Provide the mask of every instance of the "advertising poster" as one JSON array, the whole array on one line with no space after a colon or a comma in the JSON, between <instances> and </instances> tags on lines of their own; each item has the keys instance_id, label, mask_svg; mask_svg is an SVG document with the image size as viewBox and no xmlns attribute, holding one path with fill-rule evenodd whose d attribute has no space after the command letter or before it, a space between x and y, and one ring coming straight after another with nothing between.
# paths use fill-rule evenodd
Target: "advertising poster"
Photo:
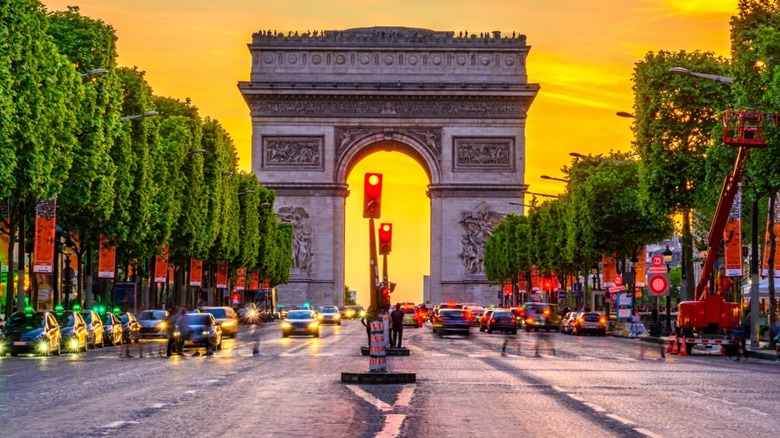
<instances>
[{"instance_id":1,"label":"advertising poster","mask_svg":"<svg viewBox=\"0 0 780 438\"><path fill-rule=\"evenodd\" d=\"M776 237L775 241L776 243L774 261L774 271L773 278L780 278L780 203L776 199L775 202L774 233ZM768 277L769 271L768 263L769 259L770 240L769 227L770 222L768 217L765 238L765 245L763 251L761 276ZM777 197L780 199L780 192Z\"/></svg>"},{"instance_id":2,"label":"advertising poster","mask_svg":"<svg viewBox=\"0 0 780 438\"><path fill-rule=\"evenodd\" d=\"M168 267L168 248L166 245L162 250L162 254L155 258L155 274L154 281L157 283L164 283L166 282Z\"/></svg>"},{"instance_id":3,"label":"advertising poster","mask_svg":"<svg viewBox=\"0 0 780 438\"><path fill-rule=\"evenodd\" d=\"M108 245L108 239L104 236L100 236L100 242L98 262L98 278L114 278L115 274L116 252L116 247Z\"/></svg>"},{"instance_id":4,"label":"advertising poster","mask_svg":"<svg viewBox=\"0 0 780 438\"><path fill-rule=\"evenodd\" d=\"M56 221L56 198L51 200L39 201L36 206L35 231L33 261L33 273L52 273L54 261L54 248Z\"/></svg>"},{"instance_id":5,"label":"advertising poster","mask_svg":"<svg viewBox=\"0 0 780 438\"><path fill-rule=\"evenodd\" d=\"M228 262L221 262L217 264L217 278L216 287L224 289L228 287Z\"/></svg>"},{"instance_id":6,"label":"advertising poster","mask_svg":"<svg viewBox=\"0 0 780 438\"><path fill-rule=\"evenodd\" d=\"M202 286L202 261L191 258L190 267L190 283L189 281L190 286L198 287Z\"/></svg>"}]
</instances>

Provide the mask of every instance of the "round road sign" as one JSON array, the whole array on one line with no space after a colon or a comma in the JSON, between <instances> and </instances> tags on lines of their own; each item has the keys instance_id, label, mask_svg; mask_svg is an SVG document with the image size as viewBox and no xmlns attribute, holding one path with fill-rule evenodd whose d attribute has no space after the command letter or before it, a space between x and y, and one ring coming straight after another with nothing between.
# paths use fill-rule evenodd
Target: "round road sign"
<instances>
[{"instance_id":1,"label":"round road sign","mask_svg":"<svg viewBox=\"0 0 780 438\"><path fill-rule=\"evenodd\" d=\"M657 254L653 256L652 255L651 262L652 266L658 267L662 266L663 262L664 261L662 256Z\"/></svg>"},{"instance_id":2,"label":"round road sign","mask_svg":"<svg viewBox=\"0 0 780 438\"><path fill-rule=\"evenodd\" d=\"M623 279L621 275L616 275L616 276L614 279L615 286L621 286L623 283Z\"/></svg>"},{"instance_id":3,"label":"round road sign","mask_svg":"<svg viewBox=\"0 0 780 438\"><path fill-rule=\"evenodd\" d=\"M669 285L669 282L666 276L661 274L655 274L650 277L648 283L648 288L651 293L655 295L662 295L666 293Z\"/></svg>"}]
</instances>

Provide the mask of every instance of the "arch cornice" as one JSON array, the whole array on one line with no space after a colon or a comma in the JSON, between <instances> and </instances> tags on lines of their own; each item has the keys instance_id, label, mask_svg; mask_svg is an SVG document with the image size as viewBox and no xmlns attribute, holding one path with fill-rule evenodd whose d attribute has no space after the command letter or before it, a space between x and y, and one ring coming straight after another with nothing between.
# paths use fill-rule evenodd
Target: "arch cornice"
<instances>
[{"instance_id":1,"label":"arch cornice","mask_svg":"<svg viewBox=\"0 0 780 438\"><path fill-rule=\"evenodd\" d=\"M371 153L381 150L391 150L405 153L414 159L422 166L429 178L430 184L437 184L443 179L440 165L442 149L442 127L409 127L405 126L395 127L374 127L350 126L348 127L336 127L334 140L335 144L335 178L337 183L344 183L350 171L358 161Z\"/></svg>"}]
</instances>

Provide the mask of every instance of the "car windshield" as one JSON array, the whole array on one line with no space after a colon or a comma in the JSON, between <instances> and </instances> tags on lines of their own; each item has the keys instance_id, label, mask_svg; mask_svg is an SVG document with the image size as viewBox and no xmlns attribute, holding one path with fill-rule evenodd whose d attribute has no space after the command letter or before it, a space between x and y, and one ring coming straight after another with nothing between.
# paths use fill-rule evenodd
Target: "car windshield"
<instances>
[{"instance_id":1,"label":"car windshield","mask_svg":"<svg viewBox=\"0 0 780 438\"><path fill-rule=\"evenodd\" d=\"M87 324L90 324L92 319L91 316L92 315L91 312L85 312L87 313L82 313L82 316Z\"/></svg>"},{"instance_id":2,"label":"car windshield","mask_svg":"<svg viewBox=\"0 0 780 438\"><path fill-rule=\"evenodd\" d=\"M128 322L129 320L129 318L127 314L124 314L126 315L122 315L119 319L121 320L119 321L123 323L123 324Z\"/></svg>"},{"instance_id":3,"label":"car windshield","mask_svg":"<svg viewBox=\"0 0 780 438\"><path fill-rule=\"evenodd\" d=\"M339 311L337 307L333 306L324 306L320 308L320 312L323 313L338 313Z\"/></svg>"},{"instance_id":4,"label":"car windshield","mask_svg":"<svg viewBox=\"0 0 780 438\"><path fill-rule=\"evenodd\" d=\"M61 327L73 326L74 324L74 317L72 313L69 313L65 314L57 314L56 318Z\"/></svg>"},{"instance_id":5,"label":"car windshield","mask_svg":"<svg viewBox=\"0 0 780 438\"><path fill-rule=\"evenodd\" d=\"M20 313L16 313L12 315L7 324L7 327L17 327L30 328L28 329L43 327L45 324L44 314L40 313L34 313L30 314Z\"/></svg>"},{"instance_id":6,"label":"car windshield","mask_svg":"<svg viewBox=\"0 0 780 438\"><path fill-rule=\"evenodd\" d=\"M312 311L290 311L287 315L287 319L292 320L299 320L312 319L314 318L313 313Z\"/></svg>"},{"instance_id":7,"label":"car windshield","mask_svg":"<svg viewBox=\"0 0 780 438\"><path fill-rule=\"evenodd\" d=\"M227 318L227 313L226 309L220 308L211 308L207 309L203 309L206 310L204 311L211 314L216 318Z\"/></svg>"},{"instance_id":8,"label":"car windshield","mask_svg":"<svg viewBox=\"0 0 780 438\"><path fill-rule=\"evenodd\" d=\"M165 311L161 311L147 310L148 311L144 311L139 315L139 319L144 320L160 320L164 319L165 315Z\"/></svg>"},{"instance_id":9,"label":"car windshield","mask_svg":"<svg viewBox=\"0 0 780 438\"><path fill-rule=\"evenodd\" d=\"M211 318L209 314L203 313L197 314L186 314L182 316L179 322L180 325L211 325Z\"/></svg>"}]
</instances>

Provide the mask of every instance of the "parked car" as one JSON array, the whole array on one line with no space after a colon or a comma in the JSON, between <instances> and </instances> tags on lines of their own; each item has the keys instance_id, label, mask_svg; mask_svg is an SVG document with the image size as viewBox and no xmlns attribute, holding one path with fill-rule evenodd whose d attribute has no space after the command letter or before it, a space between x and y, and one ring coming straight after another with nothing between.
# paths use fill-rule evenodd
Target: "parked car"
<instances>
[{"instance_id":1,"label":"parked car","mask_svg":"<svg viewBox=\"0 0 780 438\"><path fill-rule=\"evenodd\" d=\"M122 324L118 317L109 311L103 317L104 339L111 345L121 345L124 337Z\"/></svg>"},{"instance_id":2,"label":"parked car","mask_svg":"<svg viewBox=\"0 0 780 438\"><path fill-rule=\"evenodd\" d=\"M319 308L318 320L323 324L332 324L341 325L341 314L337 306L323 306Z\"/></svg>"},{"instance_id":3,"label":"parked car","mask_svg":"<svg viewBox=\"0 0 780 438\"><path fill-rule=\"evenodd\" d=\"M136 317L133 313L127 312L119 317L119 319L122 324L123 342L128 343L140 343L140 335L141 325Z\"/></svg>"},{"instance_id":4,"label":"parked car","mask_svg":"<svg viewBox=\"0 0 780 438\"><path fill-rule=\"evenodd\" d=\"M458 309L440 308L438 314L433 317L432 324L434 333L439 335L450 334L462 334L469 337L471 323L468 318L467 311L462 309Z\"/></svg>"},{"instance_id":5,"label":"parked car","mask_svg":"<svg viewBox=\"0 0 780 438\"><path fill-rule=\"evenodd\" d=\"M558 330L562 317L558 312L557 304L529 302L524 304L524 320L523 324L526 331L537 330L542 329L546 331L554 330Z\"/></svg>"},{"instance_id":6,"label":"parked car","mask_svg":"<svg viewBox=\"0 0 780 438\"><path fill-rule=\"evenodd\" d=\"M583 312L578 316L573 324L572 332L574 335L578 335L594 333L601 336L606 336L607 326L606 317L599 313L595 312Z\"/></svg>"},{"instance_id":7,"label":"parked car","mask_svg":"<svg viewBox=\"0 0 780 438\"><path fill-rule=\"evenodd\" d=\"M280 327L283 337L300 334L305 335L311 335L315 337L320 337L320 325L315 312L311 310L290 310L287 314L285 319L281 322Z\"/></svg>"},{"instance_id":8,"label":"parked car","mask_svg":"<svg viewBox=\"0 0 780 438\"><path fill-rule=\"evenodd\" d=\"M238 326L238 317L235 311L229 307L202 307L202 312L212 314L222 330L222 336L226 336L235 337Z\"/></svg>"},{"instance_id":9,"label":"parked car","mask_svg":"<svg viewBox=\"0 0 780 438\"><path fill-rule=\"evenodd\" d=\"M104 327L101 319L97 312L93 310L83 310L80 312L87 326L87 334L88 332L87 344L93 348L99 347L103 348L105 344Z\"/></svg>"},{"instance_id":10,"label":"parked car","mask_svg":"<svg viewBox=\"0 0 780 438\"><path fill-rule=\"evenodd\" d=\"M0 343L0 353L15 356L21 353L29 353L47 356L52 353L60 356L61 334L59 325L54 315L47 311L33 311L31 307L24 311L13 313L5 325Z\"/></svg>"},{"instance_id":11,"label":"parked car","mask_svg":"<svg viewBox=\"0 0 780 438\"><path fill-rule=\"evenodd\" d=\"M210 313L186 313L178 319L173 333L175 350L181 354L185 346L205 347L208 355L212 353L216 350L221 350L222 346L222 330L215 317Z\"/></svg>"},{"instance_id":12,"label":"parked car","mask_svg":"<svg viewBox=\"0 0 780 438\"><path fill-rule=\"evenodd\" d=\"M138 316L138 320L141 326L140 336L145 337L167 337L166 332L166 320L170 314L165 310L143 310Z\"/></svg>"},{"instance_id":13,"label":"parked car","mask_svg":"<svg viewBox=\"0 0 780 438\"><path fill-rule=\"evenodd\" d=\"M88 335L86 322L78 311L71 310L67 311L55 311L56 318L60 326L61 336L61 350L68 352L78 352L87 350L87 341Z\"/></svg>"},{"instance_id":14,"label":"parked car","mask_svg":"<svg viewBox=\"0 0 780 438\"><path fill-rule=\"evenodd\" d=\"M484 318L486 320L484 325L485 329L488 333L492 333L495 331L509 332L516 335L518 326L517 321L511 310L505 309L491 311L489 316Z\"/></svg>"}]
</instances>

